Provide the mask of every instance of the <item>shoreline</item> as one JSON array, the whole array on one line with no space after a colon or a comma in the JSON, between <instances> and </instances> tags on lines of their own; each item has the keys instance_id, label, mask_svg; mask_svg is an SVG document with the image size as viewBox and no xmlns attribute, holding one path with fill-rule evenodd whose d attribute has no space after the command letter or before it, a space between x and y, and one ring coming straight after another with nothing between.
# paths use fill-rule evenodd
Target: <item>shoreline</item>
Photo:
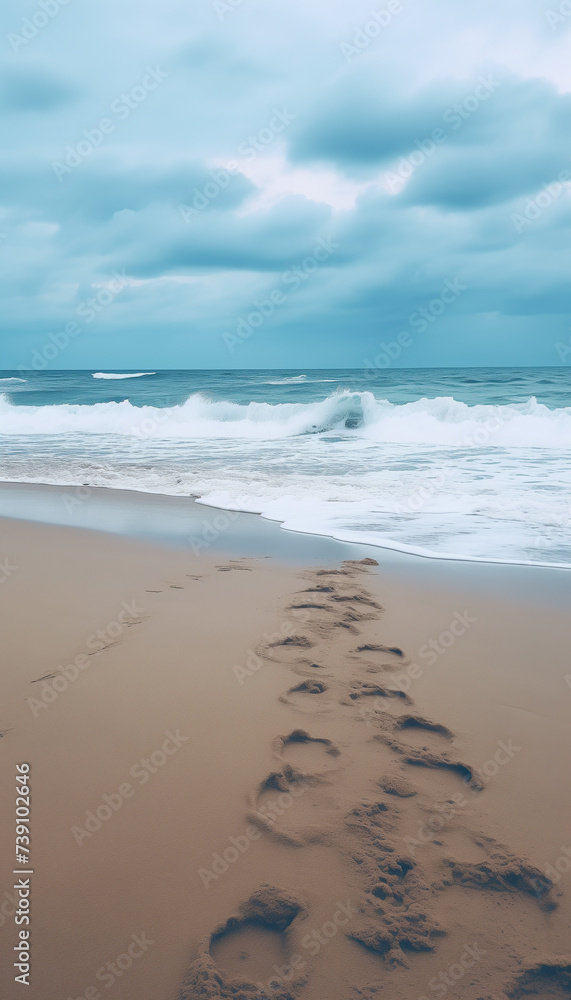
<instances>
[{"instance_id":1,"label":"shoreline","mask_svg":"<svg viewBox=\"0 0 571 1000\"><path fill-rule=\"evenodd\" d=\"M96 974L144 933L152 944L116 984L123 1000L177 1000L182 982L185 1000L215 997L208 979L219 972L230 985L239 971L265 983L295 955L304 963L291 994L300 1000L342 1000L374 996L374 983L400 1000L430 995L429 981L454 965L475 941L486 955L461 985L466 1000L504 997L517 981L551 953L565 954L571 913L563 848L568 846L569 755L566 578L558 574L539 599L537 570L493 571L500 585L492 588L479 573L413 572L392 560L374 566L341 561L354 558L339 544L330 560L294 562L248 552L191 551L94 531L0 518L0 551L15 568L0 588L0 614L6 659L3 708L4 801L10 802L15 762L31 761L35 864L32 999L106 994ZM303 942L335 921L334 948L307 949ZM400 874L384 874L392 890L371 895L373 872L390 873L395 858L406 859ZM298 912L287 932L276 931L275 912ZM9 852L13 821L7 808L0 821ZM417 930L401 924L403 891ZM279 887L274 903L256 895L265 883ZM250 999L251 990L230 986L224 995ZM349 900L351 925L333 920ZM262 913L262 928L246 919L253 905ZM490 886L473 887L483 864ZM6 918L0 935L14 936L14 924ZM501 594L508 577L521 585ZM504 867L514 883L502 883Z\"/></svg>"},{"instance_id":2,"label":"shoreline","mask_svg":"<svg viewBox=\"0 0 571 1000\"><path fill-rule=\"evenodd\" d=\"M199 498L104 487L85 487L0 481L0 517L95 530L148 540L181 548L195 547L198 551L243 552L245 545L249 554L258 555L269 547L273 555L287 562L306 562L374 557L410 576L438 573L455 572L463 573L473 571L473 579L482 572L486 581L493 580L495 571L515 574L507 580L509 586L527 573L543 574L541 582L549 587L551 598L558 591L555 574L563 580L562 586L567 589L566 576L571 566L565 564L506 561L420 553L400 547L388 547L355 539L282 528L281 522L256 514L203 504ZM217 516L224 520L223 528L216 527ZM22 519L22 509L30 513ZM165 530L168 517L169 531Z\"/></svg>"}]
</instances>

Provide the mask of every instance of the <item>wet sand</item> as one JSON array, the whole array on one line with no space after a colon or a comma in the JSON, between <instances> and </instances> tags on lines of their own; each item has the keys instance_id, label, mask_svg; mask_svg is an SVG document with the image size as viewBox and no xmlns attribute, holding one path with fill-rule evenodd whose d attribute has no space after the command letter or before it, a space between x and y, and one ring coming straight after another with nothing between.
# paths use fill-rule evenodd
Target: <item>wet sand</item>
<instances>
[{"instance_id":1,"label":"wet sand","mask_svg":"<svg viewBox=\"0 0 571 1000\"><path fill-rule=\"evenodd\" d=\"M452 589L428 569L416 585L374 553L381 566L352 562L310 567L202 549L198 555L118 536L4 519L0 523L2 667L2 866L0 939L11 954L18 937L13 915L15 773L18 762L31 763L32 829L32 985L15 984L9 965L0 973L2 995L54 1000L158 1000L272 997L320 1000L462 996L469 1000L569 996L571 988L569 872L571 866L569 625L562 605L472 587L470 567Z\"/></svg>"}]
</instances>

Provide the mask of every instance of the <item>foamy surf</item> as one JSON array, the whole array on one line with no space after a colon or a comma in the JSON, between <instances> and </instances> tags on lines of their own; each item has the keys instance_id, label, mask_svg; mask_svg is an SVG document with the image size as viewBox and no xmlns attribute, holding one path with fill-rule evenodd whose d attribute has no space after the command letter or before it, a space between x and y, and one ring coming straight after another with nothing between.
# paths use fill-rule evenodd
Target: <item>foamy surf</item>
<instances>
[{"instance_id":1,"label":"foamy surf","mask_svg":"<svg viewBox=\"0 0 571 1000\"><path fill-rule=\"evenodd\" d=\"M424 396L408 402L392 402L371 391L340 389L322 398L311 398L318 390L285 380L265 390L266 400L213 399L206 392L194 392L176 406L134 405L133 399L158 399L151 379L135 379L122 401L29 406L0 396L0 436L3 454L2 479L12 481L95 486L177 496L193 496L206 505L255 513L280 523L285 530L325 535L434 558L566 566L571 565L571 527L569 450L571 446L571 407L550 407L533 396L520 401L470 404L448 396ZM291 402L291 392L305 395Z\"/></svg>"},{"instance_id":2,"label":"foamy surf","mask_svg":"<svg viewBox=\"0 0 571 1000\"><path fill-rule=\"evenodd\" d=\"M157 372L147 373L137 373L127 374L103 373L99 372L92 374L92 378L98 379L121 380L123 379L138 378L146 376L155 375Z\"/></svg>"},{"instance_id":3,"label":"foamy surf","mask_svg":"<svg viewBox=\"0 0 571 1000\"><path fill-rule=\"evenodd\" d=\"M86 404L64 404L40 407L13 405L5 398L0 402L0 434L113 434L153 439L220 439L271 440L338 432L347 438L380 443L453 447L571 448L571 407L552 410L532 397L524 403L498 406L484 404L469 406L450 397L424 398L411 403L393 404L370 393L345 391L334 394L321 401L309 403L283 403L251 402L246 404L211 400L201 394L194 394L181 405L173 407L136 406L129 401Z\"/></svg>"}]
</instances>

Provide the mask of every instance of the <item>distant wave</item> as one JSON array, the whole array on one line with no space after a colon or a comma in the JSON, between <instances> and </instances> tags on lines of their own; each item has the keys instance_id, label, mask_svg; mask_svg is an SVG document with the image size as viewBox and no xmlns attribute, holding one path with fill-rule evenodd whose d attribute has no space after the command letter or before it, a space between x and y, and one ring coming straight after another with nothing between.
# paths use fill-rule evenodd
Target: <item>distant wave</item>
<instances>
[{"instance_id":1,"label":"distant wave","mask_svg":"<svg viewBox=\"0 0 571 1000\"><path fill-rule=\"evenodd\" d=\"M143 438L191 440L218 439L275 440L304 435L316 435L332 431L349 440L357 438L380 444L421 445L441 447L571 448L571 407L550 409L532 397L524 403L505 405L468 405L449 397L425 398L405 404L392 404L367 392L339 391L320 401L305 403L276 403L252 402L245 404L210 400L200 394L193 394L183 404L172 407L134 406L129 401L100 403L90 405L12 406L5 396L0 402L0 434L29 435L79 433L98 435L113 434Z\"/></svg>"},{"instance_id":2,"label":"distant wave","mask_svg":"<svg viewBox=\"0 0 571 1000\"><path fill-rule=\"evenodd\" d=\"M292 377L279 380L270 380L265 382L266 385L275 385L302 384L306 385L311 384L332 383L340 381L337 379L330 378L324 379L309 379L304 375L300 376Z\"/></svg>"},{"instance_id":3,"label":"distant wave","mask_svg":"<svg viewBox=\"0 0 571 1000\"><path fill-rule=\"evenodd\" d=\"M156 371L151 373L120 374L93 373L91 377L98 379L124 379L135 378L152 375L156 375Z\"/></svg>"},{"instance_id":4,"label":"distant wave","mask_svg":"<svg viewBox=\"0 0 571 1000\"><path fill-rule=\"evenodd\" d=\"M28 381L29 380L15 377L6 377L4 378L0 378L0 382L19 382L23 383Z\"/></svg>"}]
</instances>

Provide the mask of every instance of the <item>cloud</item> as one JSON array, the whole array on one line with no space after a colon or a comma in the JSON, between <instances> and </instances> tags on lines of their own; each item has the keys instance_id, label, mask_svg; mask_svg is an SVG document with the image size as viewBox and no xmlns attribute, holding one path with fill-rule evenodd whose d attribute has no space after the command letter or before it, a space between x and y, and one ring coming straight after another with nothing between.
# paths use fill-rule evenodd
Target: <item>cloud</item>
<instances>
[{"instance_id":1,"label":"cloud","mask_svg":"<svg viewBox=\"0 0 571 1000\"><path fill-rule=\"evenodd\" d=\"M208 0L192 9L173 0L158 6L150 0L101 1L97 6L69 4L5 63L1 79L5 155L0 170L2 337L4 364L21 360L21 351L69 319L77 305L116 270L125 270L131 281L102 318L98 334L70 347L70 364L110 367L115 364L186 364L228 364L222 336L253 302L280 285L283 273L309 255L319 238L333 239L339 247L265 325L263 336L249 339L236 362L246 365L357 365L384 339L392 339L416 308L438 295L444 281L459 278L467 287L453 309L407 352L407 364L488 363L511 356L550 363L552 344L562 336L568 282L564 262L571 221L568 187L545 194L570 163L571 73L563 35L550 29L541 6L531 0L482 1L476 9L447 0L422 5L409 0L363 52L348 62L342 49L370 18L370 0L293 0L284 6L244 0L222 19ZM99 125L122 94L138 93L150 66L166 77L96 142ZM23 17L18 0L7 0L7 16L17 31ZM53 163L80 162L58 175Z\"/></svg>"}]
</instances>

